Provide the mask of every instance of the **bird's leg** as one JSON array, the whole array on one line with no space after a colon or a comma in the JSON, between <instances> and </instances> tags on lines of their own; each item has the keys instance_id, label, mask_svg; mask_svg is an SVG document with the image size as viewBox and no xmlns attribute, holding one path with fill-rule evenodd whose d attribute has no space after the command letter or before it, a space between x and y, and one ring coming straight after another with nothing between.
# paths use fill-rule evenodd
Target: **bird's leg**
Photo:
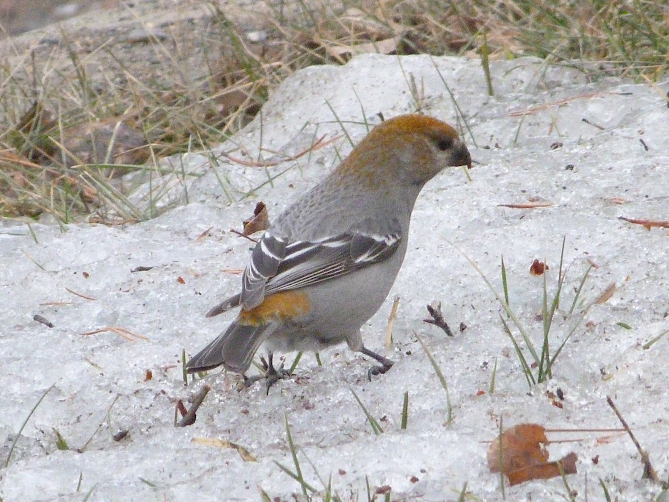
<instances>
[{"instance_id":1,"label":"bird's leg","mask_svg":"<svg viewBox=\"0 0 669 502\"><path fill-rule=\"evenodd\" d=\"M380 374L384 374L392 367L394 363L389 359L382 356L368 349L363 345L359 351L363 354L368 356L379 362L382 366L372 366L368 371L368 378L371 382L372 377Z\"/></svg>"}]
</instances>

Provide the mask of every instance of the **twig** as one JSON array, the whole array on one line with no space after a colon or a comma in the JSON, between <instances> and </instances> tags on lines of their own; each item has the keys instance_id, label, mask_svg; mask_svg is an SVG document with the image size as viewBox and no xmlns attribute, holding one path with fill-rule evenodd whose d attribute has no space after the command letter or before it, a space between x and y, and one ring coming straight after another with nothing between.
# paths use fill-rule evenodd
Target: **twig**
<instances>
[{"instance_id":1,"label":"twig","mask_svg":"<svg viewBox=\"0 0 669 502\"><path fill-rule=\"evenodd\" d=\"M258 240L251 237L241 232L234 229L230 229L229 231L239 236L247 239L252 242L256 244L258 243Z\"/></svg>"},{"instance_id":2,"label":"twig","mask_svg":"<svg viewBox=\"0 0 669 502\"><path fill-rule=\"evenodd\" d=\"M210 390L211 390L211 385L205 384L193 400L192 406L190 408L180 421L175 423L175 427L183 427L191 425L196 422L196 413Z\"/></svg>"},{"instance_id":3,"label":"twig","mask_svg":"<svg viewBox=\"0 0 669 502\"><path fill-rule=\"evenodd\" d=\"M610 396L607 396L607 402L615 413L636 447L640 455L644 470L642 478L651 480L660 483L661 482L657 474L650 461L648 453L642 449L639 443L623 417L613 402Z\"/></svg>"},{"instance_id":4,"label":"twig","mask_svg":"<svg viewBox=\"0 0 669 502\"><path fill-rule=\"evenodd\" d=\"M424 319L423 321L427 323L432 324L442 329L450 338L454 335L445 320L441 308L441 303L439 302L436 306L428 305L426 307L429 313L432 317L432 319Z\"/></svg>"},{"instance_id":5,"label":"twig","mask_svg":"<svg viewBox=\"0 0 669 502\"><path fill-rule=\"evenodd\" d=\"M582 118L582 122L583 122L596 128L600 130L605 130L605 128L599 125L592 122L585 118Z\"/></svg>"},{"instance_id":6,"label":"twig","mask_svg":"<svg viewBox=\"0 0 669 502\"><path fill-rule=\"evenodd\" d=\"M44 317L40 315L36 314L35 316L34 314L33 320L34 320L45 325L50 328L53 328L54 326L49 320Z\"/></svg>"}]
</instances>

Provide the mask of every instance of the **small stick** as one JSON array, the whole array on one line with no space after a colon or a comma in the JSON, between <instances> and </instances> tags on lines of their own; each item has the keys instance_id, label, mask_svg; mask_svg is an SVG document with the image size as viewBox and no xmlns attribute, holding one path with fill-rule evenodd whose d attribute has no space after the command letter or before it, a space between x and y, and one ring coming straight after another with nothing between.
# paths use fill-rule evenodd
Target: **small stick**
<instances>
[{"instance_id":1,"label":"small stick","mask_svg":"<svg viewBox=\"0 0 669 502\"><path fill-rule=\"evenodd\" d=\"M230 233L231 232L238 235L239 236L247 239L252 242L256 244L258 243L258 240L255 239L249 236L244 234L241 232L234 229L230 229Z\"/></svg>"},{"instance_id":2,"label":"small stick","mask_svg":"<svg viewBox=\"0 0 669 502\"><path fill-rule=\"evenodd\" d=\"M648 453L642 449L639 443L623 417L613 402L611 397L607 396L607 402L615 413L636 447L640 455L644 470L642 478L646 479L650 479L656 482L661 483L661 482L657 474L650 461Z\"/></svg>"},{"instance_id":3,"label":"small stick","mask_svg":"<svg viewBox=\"0 0 669 502\"><path fill-rule=\"evenodd\" d=\"M423 321L427 323L432 324L442 329L450 338L454 335L445 320L441 308L441 304L440 302L434 307L428 304L426 307L429 313L432 317L432 319L424 319Z\"/></svg>"},{"instance_id":4,"label":"small stick","mask_svg":"<svg viewBox=\"0 0 669 502\"><path fill-rule=\"evenodd\" d=\"M40 315L36 314L35 316L34 314L33 320L34 320L45 325L50 328L53 328L54 326L49 320L44 317Z\"/></svg>"},{"instance_id":5,"label":"small stick","mask_svg":"<svg viewBox=\"0 0 669 502\"><path fill-rule=\"evenodd\" d=\"M205 384L200 391L195 397L192 405L190 408L180 421L175 424L176 427L183 427L191 425L195 423L196 417L196 413L208 393L211 389L211 385Z\"/></svg>"},{"instance_id":6,"label":"small stick","mask_svg":"<svg viewBox=\"0 0 669 502\"><path fill-rule=\"evenodd\" d=\"M393 303L389 317L386 332L386 338L385 347L390 348L393 342L392 332L394 324L397 314L400 298L399 296L394 296Z\"/></svg>"},{"instance_id":7,"label":"small stick","mask_svg":"<svg viewBox=\"0 0 669 502\"><path fill-rule=\"evenodd\" d=\"M596 128L601 130L605 130L605 128L601 126L591 122L587 119L586 118L582 118L582 122L583 122Z\"/></svg>"},{"instance_id":8,"label":"small stick","mask_svg":"<svg viewBox=\"0 0 669 502\"><path fill-rule=\"evenodd\" d=\"M153 270L151 269L154 267L150 266L138 266L132 269L131 268L131 273L142 272Z\"/></svg>"}]
</instances>

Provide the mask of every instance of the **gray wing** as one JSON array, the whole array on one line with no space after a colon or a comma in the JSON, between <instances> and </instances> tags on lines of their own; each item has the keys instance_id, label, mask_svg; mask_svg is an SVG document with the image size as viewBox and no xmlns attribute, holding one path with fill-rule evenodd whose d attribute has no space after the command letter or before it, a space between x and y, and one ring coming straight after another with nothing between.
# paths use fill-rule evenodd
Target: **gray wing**
<instances>
[{"instance_id":1,"label":"gray wing","mask_svg":"<svg viewBox=\"0 0 669 502\"><path fill-rule=\"evenodd\" d=\"M287 244L285 239L273 236L270 231L266 232L253 250L250 262L244 272L241 293L225 300L207 313L207 317L212 317L237 306L248 310L260 304L267 295L310 286L348 274L355 270L384 261L391 257L399 246L403 237L401 231L397 230L383 235L353 231L321 239L306 241L297 241Z\"/></svg>"},{"instance_id":2,"label":"gray wing","mask_svg":"<svg viewBox=\"0 0 669 502\"><path fill-rule=\"evenodd\" d=\"M316 241L297 241L287 246L284 260L280 263L276 274L267 282L265 290L266 295L310 286L345 275L353 271L388 259L396 250L400 244L402 236L400 232L383 235L371 235L351 232Z\"/></svg>"}]
</instances>

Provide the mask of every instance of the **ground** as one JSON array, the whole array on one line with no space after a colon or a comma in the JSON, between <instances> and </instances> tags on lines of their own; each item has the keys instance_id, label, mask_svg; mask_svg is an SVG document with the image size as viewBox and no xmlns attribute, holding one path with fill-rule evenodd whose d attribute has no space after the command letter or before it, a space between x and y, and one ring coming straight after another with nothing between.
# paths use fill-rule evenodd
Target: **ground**
<instances>
[{"instance_id":1,"label":"ground","mask_svg":"<svg viewBox=\"0 0 669 502\"><path fill-rule=\"evenodd\" d=\"M610 396L648 453L661 478L667 480L669 456L664 362L669 356L667 333L669 298L667 169L669 144L665 81L656 87L618 78L592 78L586 68L552 66L531 57L492 63L494 97L488 96L480 61L455 58L361 56L342 67L322 66L298 71L275 92L254 122L219 148L165 160L163 177L153 179L131 198L136 205L161 188L177 206L151 221L118 227L81 224L62 226L3 219L0 235L0 287L9 293L1 311L0 460L5 461L20 430L8 467L0 470L0 498L5 502L33 500L185 500L259 500L264 492L273 500L303 499L301 486L277 465L296 471L287 435L289 428L305 480L323 496L329 482L343 500L367 500L367 489L390 492L392 500L456 500L463 489L476 500L502 500L499 475L490 473L485 453L500 429L529 421L553 429L570 429L572 442L550 444L551 458L576 453L578 473L565 477L576 500L604 500L603 484L613 500L662 500L662 485L643 478L639 454L626 434L610 430L621 426L605 398ZM474 163L469 182L462 169L447 170L429 183L416 203L406 261L386 305L362 328L365 344L396 361L389 373L368 382L369 361L342 346L321 353L322 366L306 353L292 378L277 383L268 396L260 386L238 393L237 376L216 370L185 385L182 378L182 351L191 356L226 327L229 318L204 319L207 309L239 288L239 272L248 258L249 242L230 231L250 216L259 199L267 203L271 218L333 167L380 117L419 111L455 124L471 150ZM574 329L555 362L550 381L529 386L502 320L506 320L530 363L532 359L519 333L473 263L501 293L501 257L506 266L510 306L537 349L542 344L542 277L529 274L535 258L550 265L545 281L551 295L559 278L563 239L565 280L562 298L550 331L551 355ZM561 478L506 486L506 500L551 501L570 498ZM192 427L173 427L176 400L187 401L207 383L212 387ZM451 338L424 321L426 305L437 300L456 335ZM392 343L385 347L387 320L394 295L401 297ZM255 456L255 463L232 449L213 446L218 439L238 444ZM448 397L418 337L430 352L448 383ZM354 393L385 432L375 435ZM400 428L403 395L408 392L408 426ZM572 303L587 271L588 275L572 310Z\"/></svg>"}]
</instances>

